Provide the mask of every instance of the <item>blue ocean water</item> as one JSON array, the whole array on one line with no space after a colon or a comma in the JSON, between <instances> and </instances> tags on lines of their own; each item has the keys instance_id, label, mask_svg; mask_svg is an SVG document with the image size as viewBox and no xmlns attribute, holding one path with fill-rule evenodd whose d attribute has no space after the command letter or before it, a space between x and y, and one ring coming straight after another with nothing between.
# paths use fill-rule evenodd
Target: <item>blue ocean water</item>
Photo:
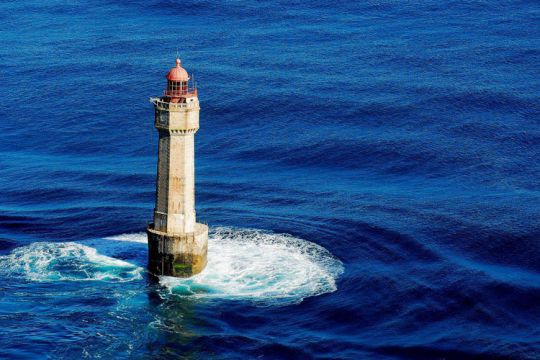
<instances>
[{"instance_id":1,"label":"blue ocean water","mask_svg":"<svg viewBox=\"0 0 540 360\"><path fill-rule=\"evenodd\" d=\"M109 0L5 1L0 2L0 358L317 359L540 359L540 9L538 1L364 1L360 2ZM178 50L184 66L197 77L201 107L201 128L196 137L197 213L211 228L209 269L192 280L152 279L145 273L146 250L144 229L153 209L157 146L150 96L160 95Z\"/></svg>"}]
</instances>

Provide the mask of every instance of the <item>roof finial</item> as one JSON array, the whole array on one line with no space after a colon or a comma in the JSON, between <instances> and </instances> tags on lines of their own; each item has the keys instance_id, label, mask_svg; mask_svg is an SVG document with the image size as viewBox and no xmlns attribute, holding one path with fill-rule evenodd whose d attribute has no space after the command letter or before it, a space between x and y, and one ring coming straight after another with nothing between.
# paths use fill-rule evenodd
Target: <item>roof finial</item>
<instances>
[{"instance_id":1,"label":"roof finial","mask_svg":"<svg viewBox=\"0 0 540 360\"><path fill-rule=\"evenodd\" d=\"M180 67L181 61L179 57L179 51L177 46L176 51L176 66L179 67Z\"/></svg>"}]
</instances>

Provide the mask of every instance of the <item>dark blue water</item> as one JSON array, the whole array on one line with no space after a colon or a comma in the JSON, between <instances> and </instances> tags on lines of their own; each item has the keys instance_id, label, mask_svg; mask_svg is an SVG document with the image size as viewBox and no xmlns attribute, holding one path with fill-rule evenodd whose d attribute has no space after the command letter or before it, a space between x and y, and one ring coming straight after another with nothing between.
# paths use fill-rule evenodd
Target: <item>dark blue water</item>
<instances>
[{"instance_id":1,"label":"dark blue water","mask_svg":"<svg viewBox=\"0 0 540 360\"><path fill-rule=\"evenodd\" d=\"M35 1L3 1L0 6L0 358L346 359L540 359L540 7L537 1L364 1L360 2L194 1ZM177 49L185 67L197 77L201 104L201 128L196 137L197 213L212 226L211 263L201 279L191 281L153 280L145 273L146 249L143 232L153 210L157 139L149 97L163 93L165 73L173 66Z\"/></svg>"}]
</instances>

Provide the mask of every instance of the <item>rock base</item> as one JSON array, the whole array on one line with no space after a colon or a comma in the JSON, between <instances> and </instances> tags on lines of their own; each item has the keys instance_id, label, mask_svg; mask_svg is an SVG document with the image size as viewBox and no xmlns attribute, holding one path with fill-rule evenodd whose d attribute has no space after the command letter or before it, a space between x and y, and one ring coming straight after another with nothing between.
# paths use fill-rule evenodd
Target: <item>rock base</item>
<instances>
[{"instance_id":1,"label":"rock base","mask_svg":"<svg viewBox=\"0 0 540 360\"><path fill-rule=\"evenodd\" d=\"M197 222L194 233L182 234L170 234L153 229L153 224L150 224L147 229L148 241L148 268L151 273L155 275L164 275L178 277L189 277L199 273L206 267L207 261L208 233L208 226Z\"/></svg>"}]
</instances>

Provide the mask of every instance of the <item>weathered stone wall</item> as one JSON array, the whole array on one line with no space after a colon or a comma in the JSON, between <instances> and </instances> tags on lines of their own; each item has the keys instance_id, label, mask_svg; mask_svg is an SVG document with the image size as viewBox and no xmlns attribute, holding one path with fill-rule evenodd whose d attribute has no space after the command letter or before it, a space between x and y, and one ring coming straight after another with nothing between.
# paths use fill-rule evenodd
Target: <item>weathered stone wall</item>
<instances>
[{"instance_id":1,"label":"weathered stone wall","mask_svg":"<svg viewBox=\"0 0 540 360\"><path fill-rule=\"evenodd\" d=\"M155 101L155 125L159 133L158 159L156 189L156 200L154 212L154 223L147 228L149 252L148 268L153 274L186 277L196 274L203 270L207 261L207 249L208 229L206 225L196 223L195 198L194 136L199 127L199 108L197 99L193 98L191 103L187 105L177 104Z\"/></svg>"},{"instance_id":2,"label":"weathered stone wall","mask_svg":"<svg viewBox=\"0 0 540 360\"><path fill-rule=\"evenodd\" d=\"M194 157L194 133L188 134L172 134L170 137L170 155L169 175L168 214L167 231L173 233L190 233L194 231L195 223L195 180Z\"/></svg>"},{"instance_id":3,"label":"weathered stone wall","mask_svg":"<svg viewBox=\"0 0 540 360\"><path fill-rule=\"evenodd\" d=\"M170 157L169 158L170 150L170 136L168 131L164 130L159 130L158 155L158 160L156 184L156 202L154 212L154 222L156 229L163 231L167 231L168 198Z\"/></svg>"},{"instance_id":4,"label":"weathered stone wall","mask_svg":"<svg viewBox=\"0 0 540 360\"><path fill-rule=\"evenodd\" d=\"M199 126L199 109L198 105L188 108L180 108L173 111L156 107L156 120L155 124L159 134L158 162L156 188L156 203L154 213L154 223L157 230L175 234L190 233L194 231L196 219L195 206L195 180L194 157L194 135Z\"/></svg>"},{"instance_id":5,"label":"weathered stone wall","mask_svg":"<svg viewBox=\"0 0 540 360\"><path fill-rule=\"evenodd\" d=\"M171 235L153 229L153 224L147 227L149 256L148 259L148 268L150 272L156 275L163 275L181 277L188 277L196 274L200 272L205 268L207 261L208 227L203 224L197 223L194 232L189 234L175 235Z\"/></svg>"}]
</instances>

